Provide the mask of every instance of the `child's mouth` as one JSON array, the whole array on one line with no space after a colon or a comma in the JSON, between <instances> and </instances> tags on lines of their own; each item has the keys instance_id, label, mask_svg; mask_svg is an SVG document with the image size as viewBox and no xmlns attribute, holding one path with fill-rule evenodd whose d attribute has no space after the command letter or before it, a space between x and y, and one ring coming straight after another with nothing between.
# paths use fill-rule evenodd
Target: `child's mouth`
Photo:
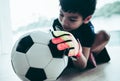
<instances>
[{"instance_id":1,"label":"child's mouth","mask_svg":"<svg viewBox=\"0 0 120 81\"><path fill-rule=\"evenodd\" d=\"M64 27L62 28L66 31L70 31L72 29L68 27Z\"/></svg>"}]
</instances>

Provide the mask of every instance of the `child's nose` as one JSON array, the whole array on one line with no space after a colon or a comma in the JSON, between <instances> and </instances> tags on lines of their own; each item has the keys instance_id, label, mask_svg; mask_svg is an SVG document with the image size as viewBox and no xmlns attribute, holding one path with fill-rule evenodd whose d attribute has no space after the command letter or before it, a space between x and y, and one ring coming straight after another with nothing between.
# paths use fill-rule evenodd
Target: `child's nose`
<instances>
[{"instance_id":1,"label":"child's nose","mask_svg":"<svg viewBox=\"0 0 120 81\"><path fill-rule=\"evenodd\" d=\"M68 26L68 20L65 18L63 18L62 21L62 25L64 26Z\"/></svg>"}]
</instances>

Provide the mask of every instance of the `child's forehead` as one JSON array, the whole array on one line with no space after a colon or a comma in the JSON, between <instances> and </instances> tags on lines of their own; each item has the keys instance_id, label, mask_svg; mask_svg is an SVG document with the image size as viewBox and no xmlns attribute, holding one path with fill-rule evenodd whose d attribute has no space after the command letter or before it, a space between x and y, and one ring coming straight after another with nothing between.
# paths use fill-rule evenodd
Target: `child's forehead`
<instances>
[{"instance_id":1,"label":"child's forehead","mask_svg":"<svg viewBox=\"0 0 120 81\"><path fill-rule=\"evenodd\" d=\"M66 11L66 12L61 9L60 12L61 14L74 16L74 17L81 16L80 14L76 12L72 12Z\"/></svg>"}]
</instances>

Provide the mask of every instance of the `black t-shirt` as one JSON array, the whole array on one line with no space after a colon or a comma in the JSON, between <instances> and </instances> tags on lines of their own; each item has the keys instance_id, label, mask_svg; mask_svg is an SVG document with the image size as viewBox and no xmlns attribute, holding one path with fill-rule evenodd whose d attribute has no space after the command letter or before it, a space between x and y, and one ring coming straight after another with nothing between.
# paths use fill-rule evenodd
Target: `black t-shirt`
<instances>
[{"instance_id":1,"label":"black t-shirt","mask_svg":"<svg viewBox=\"0 0 120 81\"><path fill-rule=\"evenodd\" d=\"M84 24L82 25L78 28L72 31L69 32L72 33L77 40L78 38L80 42L83 47L91 47L94 41L95 37L95 35L96 35L94 31L94 27L90 21L88 24ZM105 47L98 56L94 56L96 60L97 64L98 63L108 62L110 59L110 58L106 49ZM53 25L53 29L56 30L63 30L64 31L61 25L58 20L59 19L55 19ZM74 67L74 65L71 57L69 57L68 66L69 67ZM88 60L88 63L87 68L95 67L93 63L90 63L92 62Z\"/></svg>"},{"instance_id":2,"label":"black t-shirt","mask_svg":"<svg viewBox=\"0 0 120 81\"><path fill-rule=\"evenodd\" d=\"M78 28L72 31L68 31L73 34L76 39L79 39L80 42L83 47L91 47L94 41L95 37L94 28L91 22L87 23L89 24L83 24ZM58 20L59 19L55 19L53 23L53 29L56 30L63 30L61 25Z\"/></svg>"}]
</instances>

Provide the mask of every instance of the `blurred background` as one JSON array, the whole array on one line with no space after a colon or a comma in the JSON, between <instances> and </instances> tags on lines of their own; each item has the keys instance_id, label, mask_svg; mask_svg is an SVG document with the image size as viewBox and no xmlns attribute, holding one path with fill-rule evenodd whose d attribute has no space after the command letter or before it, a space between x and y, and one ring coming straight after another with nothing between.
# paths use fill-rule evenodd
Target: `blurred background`
<instances>
[{"instance_id":1,"label":"blurred background","mask_svg":"<svg viewBox=\"0 0 120 81\"><path fill-rule=\"evenodd\" d=\"M54 19L58 17L59 13L59 4L58 0L21 0L0 0L0 37L0 53L5 53L5 54L10 52L12 46L14 41L22 34L29 31L36 29L45 30L51 27ZM113 34L114 35L113 37L119 37L120 35L119 33L120 29L120 8L120 0L97 0L97 6L96 11L91 20L94 26L95 26L95 30L96 32L100 30L105 30ZM116 39L118 40L111 40L116 42L111 42L117 45L118 42L120 42L120 39ZM115 38L111 38L113 39Z\"/></svg>"},{"instance_id":2,"label":"blurred background","mask_svg":"<svg viewBox=\"0 0 120 81\"><path fill-rule=\"evenodd\" d=\"M0 81L5 81L9 81L8 79L6 80L5 79L7 76L4 75L4 70L6 70L5 67L10 67L5 64L4 65L3 59L6 63L11 59L7 59L11 52L12 46L13 48L14 43L19 37L20 36L25 33L34 30L41 30L45 31L49 29L52 26L53 20L59 16L59 4L58 0L0 0ZM97 32L100 30L104 30L108 32L111 36L111 38L109 44L106 46L111 47L119 47L118 49L120 49L120 11L120 0L97 0L97 7L92 19L91 20L95 28L95 32ZM12 78L13 77L9 77L7 78ZM2 67L1 65L2 63ZM19 81L18 79L17 81Z\"/></svg>"}]
</instances>

